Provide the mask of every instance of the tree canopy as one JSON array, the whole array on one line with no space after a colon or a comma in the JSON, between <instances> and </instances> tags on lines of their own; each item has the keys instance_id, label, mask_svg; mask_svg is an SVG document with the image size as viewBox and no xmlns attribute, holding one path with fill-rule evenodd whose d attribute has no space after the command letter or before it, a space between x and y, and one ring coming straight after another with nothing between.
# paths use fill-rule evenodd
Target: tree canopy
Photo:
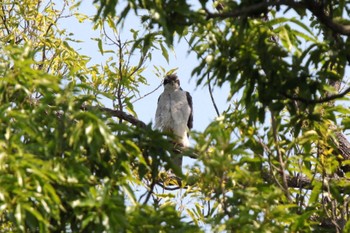
<instances>
[{"instance_id":1,"label":"tree canopy","mask_svg":"<svg viewBox=\"0 0 350 233\"><path fill-rule=\"evenodd\" d=\"M350 230L349 212L350 170L350 144L346 135L350 127L349 114L350 17L350 1L286 0L199 1L173 0L114 1L96 0L96 16L89 17L79 12L79 1L3 0L0 6L0 232L271 232L346 232ZM190 133L194 146L179 152L196 160L186 171L181 171L172 164L171 156L176 152L166 134L154 129L151 124L138 119L133 104L139 93L140 85L149 83L143 72L149 68L146 61L152 61L152 49L159 49L166 60L170 59L167 48L176 45L176 40L186 40L188 51L197 55L197 63L191 74L199 86L208 86L215 106L215 96L211 91L212 87L230 86L230 93L226 98L230 105L202 131ZM77 42L72 34L59 27L59 21L68 17L75 17L79 20L92 22L91 30L100 30L100 38L94 38L99 52L110 57L104 64L91 64L89 57L81 54L71 45ZM123 23L131 16L139 18L145 31L139 32L133 29L133 40L122 41L120 35ZM174 169L177 179L169 180L165 170ZM106 101L112 102L112 109L106 106ZM170 72L159 69L160 75Z\"/></svg>"}]
</instances>

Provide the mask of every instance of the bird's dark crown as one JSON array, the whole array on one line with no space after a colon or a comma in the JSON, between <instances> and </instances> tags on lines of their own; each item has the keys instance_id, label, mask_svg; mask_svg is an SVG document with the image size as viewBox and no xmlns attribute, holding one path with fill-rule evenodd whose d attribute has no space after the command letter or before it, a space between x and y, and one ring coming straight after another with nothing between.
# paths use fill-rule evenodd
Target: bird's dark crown
<instances>
[{"instance_id":1,"label":"bird's dark crown","mask_svg":"<svg viewBox=\"0 0 350 233\"><path fill-rule=\"evenodd\" d=\"M173 83L178 83L179 86L180 84L180 82L177 75L175 74L169 74L171 75L167 75L164 80L164 85L165 85L172 82Z\"/></svg>"}]
</instances>

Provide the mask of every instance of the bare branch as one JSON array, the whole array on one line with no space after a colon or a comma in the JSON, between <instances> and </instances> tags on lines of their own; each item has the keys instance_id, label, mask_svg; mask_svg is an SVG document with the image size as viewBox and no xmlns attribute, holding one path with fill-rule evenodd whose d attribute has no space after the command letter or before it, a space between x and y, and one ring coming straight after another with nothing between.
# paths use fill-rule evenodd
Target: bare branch
<instances>
[{"instance_id":1,"label":"bare branch","mask_svg":"<svg viewBox=\"0 0 350 233\"><path fill-rule=\"evenodd\" d=\"M277 130L277 122L273 111L270 110L271 114L271 118L272 130L273 138L277 154L280 167L280 173L282 178L282 182L283 186L281 187L285 194L288 199L290 199L290 194L288 188L288 184L286 176L285 165L284 159L282 153L280 149Z\"/></svg>"},{"instance_id":2,"label":"bare branch","mask_svg":"<svg viewBox=\"0 0 350 233\"><path fill-rule=\"evenodd\" d=\"M161 82L161 84L153 90L151 92L147 93L133 101L132 103L134 103L142 99L158 90L163 84L163 82Z\"/></svg>"},{"instance_id":3,"label":"bare branch","mask_svg":"<svg viewBox=\"0 0 350 233\"><path fill-rule=\"evenodd\" d=\"M208 86L208 90L210 94L211 100L215 110L218 117L220 116L220 113L216 104L215 99L214 99L211 85L209 77L209 73L208 72L207 78Z\"/></svg>"},{"instance_id":4,"label":"bare branch","mask_svg":"<svg viewBox=\"0 0 350 233\"><path fill-rule=\"evenodd\" d=\"M143 203L145 206L148 202L151 196L154 192L153 193L154 188L157 183L155 180L152 180L152 183L150 185L147 196L144 201Z\"/></svg>"},{"instance_id":5,"label":"bare branch","mask_svg":"<svg viewBox=\"0 0 350 233\"><path fill-rule=\"evenodd\" d=\"M118 118L126 121L132 124L133 125L138 126L136 127L146 128L146 123L145 123L142 121L131 115L119 110L115 110L103 107L98 108L102 111L107 113ZM89 107L85 107L83 108L87 108Z\"/></svg>"},{"instance_id":6,"label":"bare branch","mask_svg":"<svg viewBox=\"0 0 350 233\"><path fill-rule=\"evenodd\" d=\"M146 127L146 124L142 121L136 118L130 114L128 114L122 111L118 110L114 110L107 108L101 108L101 110L121 119L126 121L136 126L144 128Z\"/></svg>"},{"instance_id":7,"label":"bare branch","mask_svg":"<svg viewBox=\"0 0 350 233\"><path fill-rule=\"evenodd\" d=\"M174 186L172 187L166 186L161 182L157 182L157 186L158 185L165 190L172 191L177 190L181 188L180 186ZM188 187L186 186L184 187L182 187L186 189Z\"/></svg>"},{"instance_id":8,"label":"bare branch","mask_svg":"<svg viewBox=\"0 0 350 233\"><path fill-rule=\"evenodd\" d=\"M343 157L343 159L348 160L350 159L350 143L346 138L344 134L340 132L336 132L335 134L336 142L336 146L340 153Z\"/></svg>"}]
</instances>

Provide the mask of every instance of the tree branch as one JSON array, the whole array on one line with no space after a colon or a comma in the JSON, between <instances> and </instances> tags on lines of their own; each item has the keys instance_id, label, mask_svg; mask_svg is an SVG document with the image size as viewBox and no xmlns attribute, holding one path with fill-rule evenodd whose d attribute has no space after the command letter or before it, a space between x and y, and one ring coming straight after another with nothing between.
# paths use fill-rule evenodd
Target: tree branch
<instances>
[{"instance_id":1,"label":"tree branch","mask_svg":"<svg viewBox=\"0 0 350 233\"><path fill-rule=\"evenodd\" d=\"M257 11L261 10L265 8L273 6L277 7L282 6L286 6L295 9L306 9L310 11L313 15L317 17L319 21L334 32L340 34L350 36L350 25L346 25L335 22L332 18L327 16L324 10L323 5L314 1L308 0L299 2L292 0L276 0L274 1L268 1L255 4L245 7L229 12L213 13L206 11L207 19L216 18L223 18L221 19L229 18L233 18L252 14Z\"/></svg>"},{"instance_id":2,"label":"tree branch","mask_svg":"<svg viewBox=\"0 0 350 233\"><path fill-rule=\"evenodd\" d=\"M343 159L348 160L350 160L350 142L346 139L345 135L341 132L337 132L335 133L336 141L336 146L340 153L343 157Z\"/></svg>"},{"instance_id":3,"label":"tree branch","mask_svg":"<svg viewBox=\"0 0 350 233\"><path fill-rule=\"evenodd\" d=\"M135 100L132 101L132 103L134 103L144 98L149 95L154 93L156 91L162 86L163 86L163 82L161 82L158 87L157 87L153 90L148 93L147 93L140 97Z\"/></svg>"},{"instance_id":4,"label":"tree branch","mask_svg":"<svg viewBox=\"0 0 350 233\"><path fill-rule=\"evenodd\" d=\"M90 109L96 109L96 108L110 115L126 121L138 127L145 128L146 128L147 124L142 121L138 119L132 115L119 110L114 110L109 108L103 107L87 106L83 106L82 108L83 110Z\"/></svg>"},{"instance_id":5,"label":"tree branch","mask_svg":"<svg viewBox=\"0 0 350 233\"><path fill-rule=\"evenodd\" d=\"M334 22L332 18L327 16L324 10L324 8L323 4L308 0L306 1L304 1L306 8L319 19L319 21L332 30L332 31L340 34L349 36L350 34L350 25L345 25Z\"/></svg>"},{"instance_id":6,"label":"tree branch","mask_svg":"<svg viewBox=\"0 0 350 233\"><path fill-rule=\"evenodd\" d=\"M300 2L296 2L292 0L278 0L274 1L262 2L255 4L251 5L228 12L212 13L207 11L206 13L207 15L207 19L214 18L223 18L221 19L229 18L233 18L241 16L249 15L258 11L266 8L272 6L278 6L285 5L296 9L299 8L306 7Z\"/></svg>"},{"instance_id":7,"label":"tree branch","mask_svg":"<svg viewBox=\"0 0 350 233\"><path fill-rule=\"evenodd\" d=\"M282 187L281 187L285 194L288 199L290 200L290 194L288 188L289 187L288 185L286 173L285 164L281 150L280 151L277 129L277 122L273 111L271 110L270 109L271 115L271 120L272 130L273 140L275 145L277 156L278 162L279 160L280 169L280 173L282 180Z\"/></svg>"},{"instance_id":8,"label":"tree branch","mask_svg":"<svg viewBox=\"0 0 350 233\"><path fill-rule=\"evenodd\" d=\"M323 182L321 181L323 180L319 179L312 180L303 175L299 175L293 176L286 174L286 180L289 188L299 188L303 189L312 190L314 187L313 182ZM347 178L339 177L329 178L328 183L331 187L332 186L336 187L339 192L342 193L349 193L350 189L350 180ZM272 176L268 171L264 171L263 173L262 171L262 177L265 181L270 182L274 182L274 178ZM338 185L342 183L349 183L349 186L340 185ZM327 187L325 185L324 187L324 191L327 191Z\"/></svg>"},{"instance_id":9,"label":"tree branch","mask_svg":"<svg viewBox=\"0 0 350 233\"><path fill-rule=\"evenodd\" d=\"M118 118L126 121L138 127L145 128L147 124L142 121L131 115L119 110L115 110L103 107L100 107L100 110Z\"/></svg>"},{"instance_id":10,"label":"tree branch","mask_svg":"<svg viewBox=\"0 0 350 233\"><path fill-rule=\"evenodd\" d=\"M218 117L220 116L220 113L217 106L214 98L212 89L209 76L209 72L207 75L208 89L211 99L213 105L215 110Z\"/></svg>"},{"instance_id":11,"label":"tree branch","mask_svg":"<svg viewBox=\"0 0 350 233\"><path fill-rule=\"evenodd\" d=\"M324 103L340 98L344 97L346 94L350 93L350 87L349 87L342 92L338 94L330 95L323 98L315 99L308 99L296 96L294 96L284 93L281 92L280 94L285 97L292 100L299 101L306 104L317 104Z\"/></svg>"}]
</instances>

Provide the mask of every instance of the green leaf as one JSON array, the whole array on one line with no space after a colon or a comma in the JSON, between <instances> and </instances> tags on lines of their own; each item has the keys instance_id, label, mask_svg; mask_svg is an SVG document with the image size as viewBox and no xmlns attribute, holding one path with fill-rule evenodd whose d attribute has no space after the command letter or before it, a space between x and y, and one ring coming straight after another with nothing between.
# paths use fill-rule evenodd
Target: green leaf
<instances>
[{"instance_id":1,"label":"green leaf","mask_svg":"<svg viewBox=\"0 0 350 233\"><path fill-rule=\"evenodd\" d=\"M313 185L314 186L311 192L310 198L309 202L314 205L318 203L320 193L322 192L322 183L320 182L314 182Z\"/></svg>"},{"instance_id":2,"label":"green leaf","mask_svg":"<svg viewBox=\"0 0 350 233\"><path fill-rule=\"evenodd\" d=\"M102 55L104 54L104 52L102 44L102 40L98 38L97 40L98 44L98 46L99 50Z\"/></svg>"},{"instance_id":3,"label":"green leaf","mask_svg":"<svg viewBox=\"0 0 350 233\"><path fill-rule=\"evenodd\" d=\"M291 51L294 46L293 45L289 35L290 29L285 26L283 26L279 28L279 38L280 38L282 43L285 49L286 47L287 51Z\"/></svg>"},{"instance_id":4,"label":"green leaf","mask_svg":"<svg viewBox=\"0 0 350 233\"><path fill-rule=\"evenodd\" d=\"M130 201L131 201L132 205L137 205L137 202L136 197L133 191L129 185L125 184L123 186L124 191L127 195L128 196Z\"/></svg>"},{"instance_id":5,"label":"green leaf","mask_svg":"<svg viewBox=\"0 0 350 233\"><path fill-rule=\"evenodd\" d=\"M169 63L169 58L168 51L167 50L163 44L164 43L160 43L161 48L163 57L166 59L167 63Z\"/></svg>"},{"instance_id":6,"label":"green leaf","mask_svg":"<svg viewBox=\"0 0 350 233\"><path fill-rule=\"evenodd\" d=\"M44 218L39 211L38 211L31 206L24 204L23 207L23 209L27 211L33 215L37 220L43 224L48 226L49 224L49 222L45 219ZM35 225L34 223L33 225Z\"/></svg>"}]
</instances>

